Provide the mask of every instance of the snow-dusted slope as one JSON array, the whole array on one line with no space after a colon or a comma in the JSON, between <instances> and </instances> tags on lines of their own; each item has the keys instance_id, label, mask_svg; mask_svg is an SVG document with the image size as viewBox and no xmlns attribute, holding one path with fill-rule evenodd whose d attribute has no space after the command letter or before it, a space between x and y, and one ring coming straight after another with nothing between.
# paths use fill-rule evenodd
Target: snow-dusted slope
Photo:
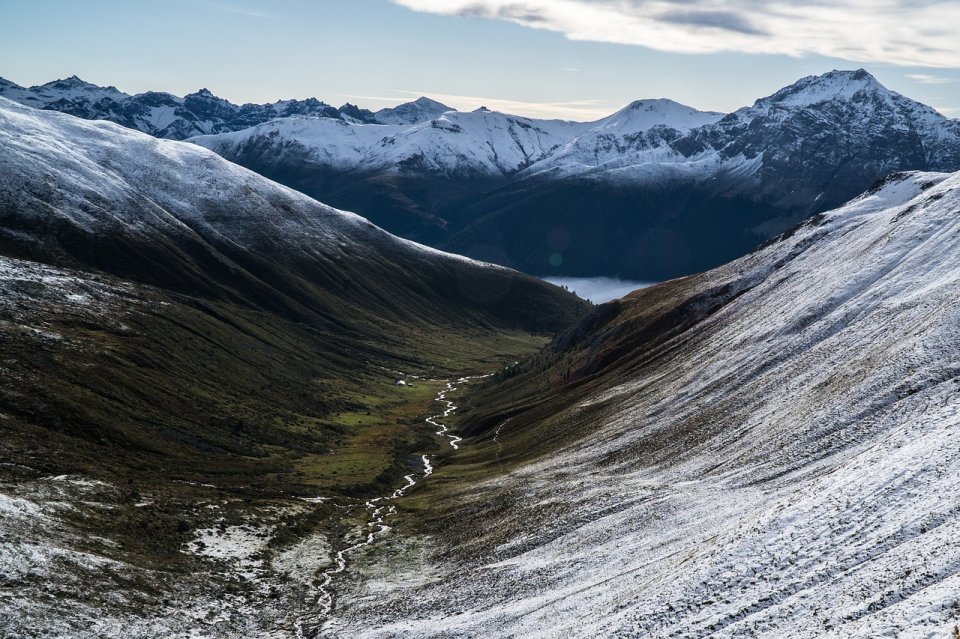
<instances>
[{"instance_id":1,"label":"snow-dusted slope","mask_svg":"<svg viewBox=\"0 0 960 639\"><path fill-rule=\"evenodd\" d=\"M367 172L385 171L455 176L485 175L502 176L509 175L546 156L583 128L583 124L562 121L534 120L483 110L471 112L447 112L435 119L411 125L350 124L333 120L301 118L276 120L246 130L228 134L191 138L191 142L209 148L230 159L246 163L252 156L277 163L298 163L304 168L334 169Z\"/></svg>"},{"instance_id":2,"label":"snow-dusted slope","mask_svg":"<svg viewBox=\"0 0 960 639\"><path fill-rule=\"evenodd\" d=\"M0 249L9 255L104 272L185 292L224 297L275 310L279 306L300 316L369 315L382 322L395 313L408 314L411 320L446 321L462 314L493 312L506 322L525 321L522 303L517 316L502 303L516 295L556 296L562 307L573 299L538 281L509 270L431 249L391 235L359 216L334 209L228 161L194 144L157 139L108 122L91 122L60 113L37 110L0 98ZM407 291L401 304L388 300L388 291ZM481 292L461 285L474 277Z\"/></svg>"},{"instance_id":3,"label":"snow-dusted slope","mask_svg":"<svg viewBox=\"0 0 960 639\"><path fill-rule=\"evenodd\" d=\"M527 170L528 175L556 168L555 178L560 175L573 176L643 163L669 163L678 161L681 156L668 145L696 128L714 123L723 117L722 113L700 111L666 99L636 101L616 113L593 124L584 132Z\"/></svg>"},{"instance_id":4,"label":"snow-dusted slope","mask_svg":"<svg viewBox=\"0 0 960 639\"><path fill-rule=\"evenodd\" d=\"M358 248L371 251L385 245L403 242L379 231L362 217L328 208L298 193L271 182L192 144L157 139L108 122L91 122L58 113L44 113L0 98L0 203L16 203L19 215L34 215L39 223L53 213L69 218L71 223L90 232L181 234L214 234L237 244L252 245L255 241L287 234L304 248L334 249L342 239L354 233L364 236ZM250 208L232 210L228 216L222 209L223 203L244 199L255 198ZM40 183L48 185L39 193L27 187ZM430 251L409 243L404 243L411 250ZM202 190L188 187L203 184Z\"/></svg>"},{"instance_id":5,"label":"snow-dusted slope","mask_svg":"<svg viewBox=\"0 0 960 639\"><path fill-rule=\"evenodd\" d=\"M960 578L960 358L960 175L914 173L899 176L841 208L814 219L787 238L710 273L653 287L598 313L559 345L564 351L553 375L538 368L487 394L509 393L512 418L464 446L487 447L494 480L441 491L435 525L434 558L420 564L408 550L401 580L376 570L381 554L364 569L376 579L343 596L338 627L357 637L523 636L528 637L947 637L959 619ZM530 412L519 411L513 383L529 391ZM555 391L544 379L583 379ZM532 454L541 460L517 465Z\"/></svg>"},{"instance_id":6,"label":"snow-dusted slope","mask_svg":"<svg viewBox=\"0 0 960 639\"><path fill-rule=\"evenodd\" d=\"M297 162L306 167L371 172L381 171L450 176L479 175L509 177L526 170L527 174L559 167L566 176L652 159L648 152L660 150L664 158L678 155L666 146L692 129L719 120L723 114L699 111L668 100L640 100L597 122L585 123L523 118L482 109L471 112L456 112L424 98L388 114L377 112L378 120L394 124L388 127L356 123L346 126L336 122L312 119L274 121L246 130L227 134L197 137L190 140L246 165L252 152L275 156L275 163Z\"/></svg>"}]
</instances>

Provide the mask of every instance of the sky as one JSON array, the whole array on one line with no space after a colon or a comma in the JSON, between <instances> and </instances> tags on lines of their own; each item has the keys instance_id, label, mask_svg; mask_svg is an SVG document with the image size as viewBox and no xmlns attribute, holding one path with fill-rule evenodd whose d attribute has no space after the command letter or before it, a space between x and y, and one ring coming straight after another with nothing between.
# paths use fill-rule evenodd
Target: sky
<instances>
[{"instance_id":1,"label":"sky","mask_svg":"<svg viewBox=\"0 0 960 639\"><path fill-rule=\"evenodd\" d=\"M374 110L427 95L458 109L488 108L534 117L592 120L610 113L636 99L667 97L700 109L730 112L803 77L836 69L866 68L888 87L934 107L950 117L960 117L960 0L341 0L167 0L160 2L104 0L0 0L0 76L26 86L75 75L95 84L112 85L128 93L159 90L181 95L205 88L234 102L271 102L277 99L315 97L338 106L347 101Z\"/></svg>"}]
</instances>

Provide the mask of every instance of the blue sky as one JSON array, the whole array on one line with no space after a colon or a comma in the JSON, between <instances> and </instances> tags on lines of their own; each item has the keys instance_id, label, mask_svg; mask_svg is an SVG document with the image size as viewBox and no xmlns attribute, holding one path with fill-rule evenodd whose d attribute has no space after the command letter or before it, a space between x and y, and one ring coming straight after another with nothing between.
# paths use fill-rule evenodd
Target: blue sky
<instances>
[{"instance_id":1,"label":"blue sky","mask_svg":"<svg viewBox=\"0 0 960 639\"><path fill-rule=\"evenodd\" d=\"M888 87L933 106L954 118L960 116L960 7L960 1L921 0L766 2L758 0L507 0L271 0L167 0L161 3L102 0L1 0L0 5L0 76L27 86L75 74L96 84L112 84L129 93L158 89L181 95L204 87L237 103L314 96L336 105L349 101L375 110L425 94L458 108L488 107L532 116L588 120L610 112L637 98L669 97L699 108L730 111L807 75L837 68L865 67Z\"/></svg>"}]
</instances>

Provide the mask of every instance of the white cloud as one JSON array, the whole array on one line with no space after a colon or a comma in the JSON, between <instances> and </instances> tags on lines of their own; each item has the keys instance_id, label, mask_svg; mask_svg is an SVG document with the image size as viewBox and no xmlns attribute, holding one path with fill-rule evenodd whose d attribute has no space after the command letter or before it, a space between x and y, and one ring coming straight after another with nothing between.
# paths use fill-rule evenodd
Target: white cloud
<instances>
[{"instance_id":1,"label":"white cloud","mask_svg":"<svg viewBox=\"0 0 960 639\"><path fill-rule=\"evenodd\" d=\"M533 28L560 32L570 39L640 45L663 51L682 53L714 53L727 51L798 56L817 54L860 62L878 62L917 67L960 68L960 1L954 0L500 0L392 0L397 4L421 12L505 20Z\"/></svg>"},{"instance_id":2,"label":"white cloud","mask_svg":"<svg viewBox=\"0 0 960 639\"><path fill-rule=\"evenodd\" d=\"M951 78L926 74L908 74L907 77L919 83L925 84L936 85L947 84L955 82L955 80Z\"/></svg>"},{"instance_id":3,"label":"white cloud","mask_svg":"<svg viewBox=\"0 0 960 639\"><path fill-rule=\"evenodd\" d=\"M480 107L485 107L495 111L534 118L552 118L585 121L598 119L609 115L612 110L611 106L598 100L586 100L562 102L532 102L490 97L473 96L431 92L427 91L393 91L402 96L342 95L347 98L381 103L390 106L409 101L420 96L427 96L462 111L474 110Z\"/></svg>"}]
</instances>

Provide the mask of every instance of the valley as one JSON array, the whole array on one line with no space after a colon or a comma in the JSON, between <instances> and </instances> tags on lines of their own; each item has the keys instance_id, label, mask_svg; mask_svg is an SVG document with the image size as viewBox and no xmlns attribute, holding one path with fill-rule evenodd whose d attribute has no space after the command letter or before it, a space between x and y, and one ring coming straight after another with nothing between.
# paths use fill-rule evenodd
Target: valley
<instances>
[{"instance_id":1,"label":"valley","mask_svg":"<svg viewBox=\"0 0 960 639\"><path fill-rule=\"evenodd\" d=\"M28 86L0 78L0 637L87 639L455 639L464 638L956 639L960 634L960 121L946 101L936 109L892 90L863 68L797 76L807 49L779 49L770 69L745 63L772 53L731 43L770 44L767 8L661 6L643 22L700 43L720 32L723 47L674 51L622 41L602 56L596 36L558 27L555 3L371 3L189 3L165 31L146 4L61 6L49 18L71 17L64 41L80 36L75 72L116 73L139 93L69 78ZM562 2L579 29L610 13L635 32L638 4ZM883 63L882 75L951 95L951 71ZM609 101L637 88L727 100L725 110L699 110L668 98ZM878 21L856 21L878 45L851 58L858 64L909 45L869 31ZM183 37L163 40L164 73L147 74L154 31ZM206 90L182 91L201 75L221 83L233 102ZM717 79L699 88L685 70L706 60ZM0 28L37 7L0 5ZM328 79L340 108L307 95ZM523 57L506 44L518 31L531 36ZM951 13L940 2L936 28L949 31ZM587 64L621 69L616 82ZM441 101L419 95L434 81ZM107 26L139 14L121 33Z\"/></svg>"},{"instance_id":2,"label":"valley","mask_svg":"<svg viewBox=\"0 0 960 639\"><path fill-rule=\"evenodd\" d=\"M324 613L318 597L325 572L342 542L366 527L367 500L394 491L430 457L437 465L452 447L425 422L448 378L493 372L541 348L553 333L587 311L587 303L556 287L512 271L421 247L387 234L358 217L336 211L182 142L164 142L118 127L0 102L0 244L8 256L0 258L0 327L4 348L0 409L2 464L0 627L14 636L153 636L169 636L204 628L218 636L285 634ZM204 191L170 188L185 180L208 186Z\"/></svg>"},{"instance_id":3,"label":"valley","mask_svg":"<svg viewBox=\"0 0 960 639\"><path fill-rule=\"evenodd\" d=\"M341 616L358 637L503 636L668 636L773 637L786 625L802 637L946 636L957 621L955 527L955 431L958 398L956 273L958 177L909 173L750 255L710 273L649 288L600 308L507 379L467 396L460 428L474 443L454 465L439 468L428 484L402 502L409 541L357 565L361 575ZM832 267L844 255L843 270Z\"/></svg>"}]
</instances>

